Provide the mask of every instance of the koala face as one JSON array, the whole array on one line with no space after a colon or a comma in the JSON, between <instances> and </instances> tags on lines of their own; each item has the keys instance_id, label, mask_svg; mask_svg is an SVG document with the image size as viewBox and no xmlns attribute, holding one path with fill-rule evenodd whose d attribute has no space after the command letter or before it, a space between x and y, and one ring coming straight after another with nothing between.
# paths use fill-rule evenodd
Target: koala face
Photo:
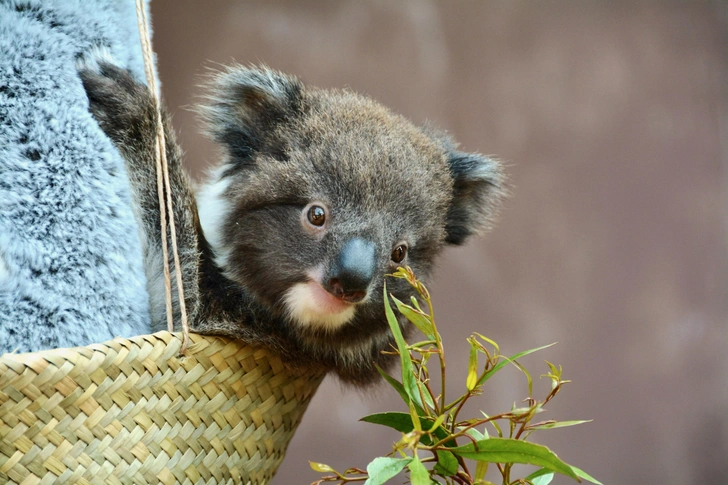
<instances>
[{"instance_id":1,"label":"koala face","mask_svg":"<svg viewBox=\"0 0 728 485\"><path fill-rule=\"evenodd\" d=\"M420 128L373 101L350 92L306 88L296 79L267 69L255 70L235 67L213 79L206 106L201 109L209 134L225 148L226 156L197 195L201 225L224 274L276 314L309 335L326 335L327 344L355 346L372 340L372 335L389 333L383 310L383 281L386 274L394 272L398 266L408 265L424 280L431 274L436 256L446 244L461 244L467 236L488 227L502 182L498 163L478 155L460 153L446 136ZM402 300L408 299L409 287L404 281L391 279L387 289Z\"/></svg>"},{"instance_id":2,"label":"koala face","mask_svg":"<svg viewBox=\"0 0 728 485\"><path fill-rule=\"evenodd\" d=\"M270 348L288 363L313 370L335 372L346 384L365 385L378 380L377 366L386 369L395 362L393 338L384 314L383 276L406 264L421 278L426 281L443 246L462 244L471 234L487 230L502 191L503 177L498 163L480 155L460 152L446 135L416 126L373 101L350 92L306 87L295 78L264 68L252 69L233 65L212 77L201 112L209 136L223 148L223 158L193 199L187 179L180 166L181 154L167 120L167 142L176 220L181 223L180 256L191 327L204 333L226 335ZM156 109L146 87L136 82L129 73L102 60L99 73L84 67L80 72L93 114L124 156L139 198L139 212L145 225L150 295L162 302L163 296L157 189L152 164L148 163L156 150ZM390 279L386 289L403 302L413 293L404 279ZM410 323L400 317L400 326L406 334ZM163 311L156 318L164 324Z\"/></svg>"}]
</instances>

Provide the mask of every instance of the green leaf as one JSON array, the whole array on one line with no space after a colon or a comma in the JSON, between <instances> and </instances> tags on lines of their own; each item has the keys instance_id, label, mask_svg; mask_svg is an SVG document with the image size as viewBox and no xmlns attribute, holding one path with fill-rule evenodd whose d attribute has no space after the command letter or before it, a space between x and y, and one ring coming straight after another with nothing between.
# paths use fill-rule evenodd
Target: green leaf
<instances>
[{"instance_id":1,"label":"green leaf","mask_svg":"<svg viewBox=\"0 0 728 485\"><path fill-rule=\"evenodd\" d=\"M474 477L476 482L479 480L483 481L487 472L489 463L487 462L482 461L478 461L477 463L476 461L476 470L475 477Z\"/></svg>"},{"instance_id":2,"label":"green leaf","mask_svg":"<svg viewBox=\"0 0 728 485\"><path fill-rule=\"evenodd\" d=\"M418 380L417 381L417 385L421 392L420 396L424 396L425 403L426 403L429 408L430 409L434 409L434 404L433 399L430 393L424 384Z\"/></svg>"},{"instance_id":3,"label":"green leaf","mask_svg":"<svg viewBox=\"0 0 728 485\"><path fill-rule=\"evenodd\" d=\"M387 426L403 433L409 433L415 429L413 423L412 418L409 413L395 412L388 412L386 413L378 413L366 416L359 420L362 421ZM449 432L442 427L438 427L433 432L437 439L441 440L449 436ZM431 429L434 423L433 419L421 417L421 422L426 423L422 429ZM425 434L420 440L427 445L432 445L431 441Z\"/></svg>"},{"instance_id":4,"label":"green leaf","mask_svg":"<svg viewBox=\"0 0 728 485\"><path fill-rule=\"evenodd\" d=\"M395 339L400 356L403 387L408 397L418 405L422 410L424 408L417 383L411 358L407 345L404 339L398 322L394 314L390 304L385 281L384 288L385 313L388 323Z\"/></svg>"},{"instance_id":5,"label":"green leaf","mask_svg":"<svg viewBox=\"0 0 728 485\"><path fill-rule=\"evenodd\" d=\"M422 432L422 426L420 422L420 418L415 407L414 402L410 402L409 405L410 416L415 430L419 431L417 432Z\"/></svg>"},{"instance_id":6,"label":"green leaf","mask_svg":"<svg viewBox=\"0 0 728 485\"><path fill-rule=\"evenodd\" d=\"M411 457L403 458L377 457L367 466L367 472L369 476L364 485L379 485L383 484L401 472L409 463L412 459Z\"/></svg>"},{"instance_id":7,"label":"green leaf","mask_svg":"<svg viewBox=\"0 0 728 485\"><path fill-rule=\"evenodd\" d=\"M433 432L442 425L444 421L447 417L447 414L441 414L435 421L431 427L428 431Z\"/></svg>"},{"instance_id":8,"label":"green leaf","mask_svg":"<svg viewBox=\"0 0 728 485\"><path fill-rule=\"evenodd\" d=\"M400 312L412 323L430 340L435 340L434 332L432 324L428 316L422 312L419 312L415 309L403 303L393 296L391 297Z\"/></svg>"},{"instance_id":9,"label":"green leaf","mask_svg":"<svg viewBox=\"0 0 728 485\"><path fill-rule=\"evenodd\" d=\"M561 366L557 367L551 363L547 361L544 362L548 365L550 369L550 373L540 376L543 377L549 377L552 382L551 384L552 390L556 388L557 385L564 382L570 382L562 380L562 376L563 370Z\"/></svg>"},{"instance_id":10,"label":"green leaf","mask_svg":"<svg viewBox=\"0 0 728 485\"><path fill-rule=\"evenodd\" d=\"M360 419L360 421L388 426L398 431L405 433L411 432L414 428L412 422L411 416L409 414L400 412L387 412L383 413L377 413L366 416Z\"/></svg>"},{"instance_id":11,"label":"green leaf","mask_svg":"<svg viewBox=\"0 0 728 485\"><path fill-rule=\"evenodd\" d=\"M468 459L498 463L516 463L529 464L543 467L553 471L561 473L578 481L579 477L572 467L561 460L550 450L544 446L519 440L506 438L491 438L449 449L455 454Z\"/></svg>"},{"instance_id":12,"label":"green leaf","mask_svg":"<svg viewBox=\"0 0 728 485\"><path fill-rule=\"evenodd\" d=\"M573 421L568 421L554 422L542 424L537 424L532 426L528 426L528 430L538 430L559 428L573 426L581 424L586 423L592 422L592 420L571 420Z\"/></svg>"},{"instance_id":13,"label":"green leaf","mask_svg":"<svg viewBox=\"0 0 728 485\"><path fill-rule=\"evenodd\" d=\"M490 438L489 437L486 429L485 434L483 434L478 430L475 428L470 428L465 431L467 435L473 438L477 441L478 441Z\"/></svg>"},{"instance_id":14,"label":"green leaf","mask_svg":"<svg viewBox=\"0 0 728 485\"><path fill-rule=\"evenodd\" d=\"M518 407L520 408L513 407L510 412L510 415L520 418L526 417L530 416L531 417L536 414L543 412L542 404L537 402L534 406L530 407Z\"/></svg>"},{"instance_id":15,"label":"green leaf","mask_svg":"<svg viewBox=\"0 0 728 485\"><path fill-rule=\"evenodd\" d=\"M414 426L412 422L412 418L409 414L398 412L372 414L361 419L361 421L377 424L384 425L403 433L409 433L414 430ZM448 451L439 450L436 452L438 461L434 468L439 473L443 476L451 476L457 473L459 467L459 463L456 457ZM437 439L442 440L451 434L441 426L435 427L435 421L429 418L420 418L423 425L423 429L430 429ZM424 435L420 437L420 441L427 446L434 444L429 436Z\"/></svg>"},{"instance_id":16,"label":"green leaf","mask_svg":"<svg viewBox=\"0 0 728 485\"><path fill-rule=\"evenodd\" d=\"M408 465L410 472L410 480L412 485L431 485L430 476L428 471L416 455L415 455Z\"/></svg>"},{"instance_id":17,"label":"green leaf","mask_svg":"<svg viewBox=\"0 0 728 485\"><path fill-rule=\"evenodd\" d=\"M499 436L499 437L503 438L503 433L501 428L495 419L488 422L495 428ZM481 412L481 413L485 418L490 419L490 418L487 414L482 411ZM484 429L484 430L487 435L487 429Z\"/></svg>"},{"instance_id":18,"label":"green leaf","mask_svg":"<svg viewBox=\"0 0 728 485\"><path fill-rule=\"evenodd\" d=\"M572 470L581 478L586 480L597 485L603 485L602 483L592 477L588 474L582 470L574 466L571 466Z\"/></svg>"},{"instance_id":19,"label":"green leaf","mask_svg":"<svg viewBox=\"0 0 728 485\"><path fill-rule=\"evenodd\" d=\"M533 381L531 376L527 369L519 363L517 361L513 360L512 362L517 368L523 372L527 379L528 387L528 395L529 397L533 396Z\"/></svg>"},{"instance_id":20,"label":"green leaf","mask_svg":"<svg viewBox=\"0 0 728 485\"><path fill-rule=\"evenodd\" d=\"M540 468L540 469L532 473L525 478L525 480L531 480L531 481L535 478L554 473L550 470L544 468Z\"/></svg>"},{"instance_id":21,"label":"green leaf","mask_svg":"<svg viewBox=\"0 0 728 485\"><path fill-rule=\"evenodd\" d=\"M546 363L549 367L552 375L560 379L562 375L563 371L562 366L557 367L553 364L548 361L545 361Z\"/></svg>"},{"instance_id":22,"label":"green leaf","mask_svg":"<svg viewBox=\"0 0 728 485\"><path fill-rule=\"evenodd\" d=\"M438 450L436 453L438 461L434 467L434 471L445 477L453 476L457 474L459 467L459 463L456 457L448 451L442 450Z\"/></svg>"},{"instance_id":23,"label":"green leaf","mask_svg":"<svg viewBox=\"0 0 728 485\"><path fill-rule=\"evenodd\" d=\"M410 433L414 428L411 416L408 414L400 412L387 412L383 413L377 413L366 416L360 419L360 421L387 426L403 433Z\"/></svg>"},{"instance_id":24,"label":"green leaf","mask_svg":"<svg viewBox=\"0 0 728 485\"><path fill-rule=\"evenodd\" d=\"M479 333L476 332L472 335L475 335L493 346L496 352L496 353L500 353L500 350L498 345L494 340L490 339Z\"/></svg>"},{"instance_id":25,"label":"green leaf","mask_svg":"<svg viewBox=\"0 0 728 485\"><path fill-rule=\"evenodd\" d=\"M376 368L379 373L398 393L405 403L408 403L410 400L402 384L394 378L387 374L382 368L375 364Z\"/></svg>"},{"instance_id":26,"label":"green leaf","mask_svg":"<svg viewBox=\"0 0 728 485\"><path fill-rule=\"evenodd\" d=\"M476 387L477 381L478 352L476 345L471 339L468 339L471 345L470 352L468 367L468 373L466 381L466 387L468 391L472 391Z\"/></svg>"},{"instance_id":27,"label":"green leaf","mask_svg":"<svg viewBox=\"0 0 728 485\"><path fill-rule=\"evenodd\" d=\"M532 349L527 350L513 355L504 359L483 375L479 380L477 384L479 386L483 384L491 377L510 362L518 359L530 354L550 347L556 344L554 343L551 344Z\"/></svg>"},{"instance_id":28,"label":"green leaf","mask_svg":"<svg viewBox=\"0 0 728 485\"><path fill-rule=\"evenodd\" d=\"M310 467L315 471L323 473L333 472L336 473L334 469L328 465L321 463L320 463L309 461Z\"/></svg>"},{"instance_id":29,"label":"green leaf","mask_svg":"<svg viewBox=\"0 0 728 485\"><path fill-rule=\"evenodd\" d=\"M533 485L547 485L552 481L554 477L554 473L553 472L549 472L534 478L531 481Z\"/></svg>"}]
</instances>

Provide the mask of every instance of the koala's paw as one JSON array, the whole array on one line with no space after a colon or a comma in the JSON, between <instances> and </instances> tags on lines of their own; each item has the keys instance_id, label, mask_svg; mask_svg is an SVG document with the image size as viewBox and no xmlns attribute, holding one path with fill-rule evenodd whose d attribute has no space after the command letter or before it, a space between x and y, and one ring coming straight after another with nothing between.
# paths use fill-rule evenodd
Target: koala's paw
<instances>
[{"instance_id":1,"label":"koala's paw","mask_svg":"<svg viewBox=\"0 0 728 485\"><path fill-rule=\"evenodd\" d=\"M89 101L89 110L105 133L117 144L133 142L148 133L156 124L156 113L155 104L148 87L136 80L128 70L118 66L112 57L103 51L94 50L77 63L77 69Z\"/></svg>"}]
</instances>

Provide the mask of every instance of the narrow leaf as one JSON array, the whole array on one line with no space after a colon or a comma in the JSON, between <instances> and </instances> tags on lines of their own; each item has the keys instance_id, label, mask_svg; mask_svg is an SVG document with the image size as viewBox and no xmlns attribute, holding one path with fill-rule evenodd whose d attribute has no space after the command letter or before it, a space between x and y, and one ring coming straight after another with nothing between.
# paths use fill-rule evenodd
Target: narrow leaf
<instances>
[{"instance_id":1,"label":"narrow leaf","mask_svg":"<svg viewBox=\"0 0 728 485\"><path fill-rule=\"evenodd\" d=\"M482 376L477 383L478 387L484 383L497 372L509 363L530 354L547 348L556 344L554 343L536 348L517 353L501 361L491 369Z\"/></svg>"},{"instance_id":2,"label":"narrow leaf","mask_svg":"<svg viewBox=\"0 0 728 485\"><path fill-rule=\"evenodd\" d=\"M320 463L309 461L310 466L313 470L318 472L325 473L331 472L336 473L334 469L328 465L321 463Z\"/></svg>"},{"instance_id":3,"label":"narrow leaf","mask_svg":"<svg viewBox=\"0 0 728 485\"><path fill-rule=\"evenodd\" d=\"M409 297L411 298L412 306L419 311L423 313L424 313L422 310L418 301L414 296Z\"/></svg>"},{"instance_id":4,"label":"narrow leaf","mask_svg":"<svg viewBox=\"0 0 728 485\"><path fill-rule=\"evenodd\" d=\"M416 455L415 455L408 465L410 472L410 480L412 485L430 485L430 476L428 471Z\"/></svg>"},{"instance_id":5,"label":"narrow leaf","mask_svg":"<svg viewBox=\"0 0 728 485\"><path fill-rule=\"evenodd\" d=\"M531 480L531 481L535 478L536 478L549 474L553 473L552 471L544 468L540 468L540 469L532 473L525 478L525 480Z\"/></svg>"},{"instance_id":6,"label":"narrow leaf","mask_svg":"<svg viewBox=\"0 0 728 485\"><path fill-rule=\"evenodd\" d=\"M413 423L411 415L407 413L397 412L388 412L386 413L378 413L366 416L359 420L362 421L387 426L403 433L410 433L415 429ZM450 433L441 426L434 429L433 434L440 440L446 438ZM423 428L431 429L435 421L429 418L421 417L421 422L426 423ZM428 445L432 444L427 436L422 436L422 442Z\"/></svg>"},{"instance_id":7,"label":"narrow leaf","mask_svg":"<svg viewBox=\"0 0 728 485\"><path fill-rule=\"evenodd\" d=\"M503 433L501 428L498 424L496 420L492 420L488 422L496 429L496 430L498 434L501 439L503 437ZM487 414L482 411L481 412L481 413L484 417L488 419L490 418ZM487 429L483 430L485 431L487 435Z\"/></svg>"},{"instance_id":8,"label":"narrow leaf","mask_svg":"<svg viewBox=\"0 0 728 485\"><path fill-rule=\"evenodd\" d=\"M597 485L603 485L602 483L592 477L588 474L582 470L574 466L571 466L572 470L581 478L586 480Z\"/></svg>"},{"instance_id":9,"label":"narrow leaf","mask_svg":"<svg viewBox=\"0 0 728 485\"><path fill-rule=\"evenodd\" d=\"M485 435L475 428L470 428L465 431L467 435L473 438L477 441L482 441L480 440L488 439L487 430Z\"/></svg>"},{"instance_id":10,"label":"narrow leaf","mask_svg":"<svg viewBox=\"0 0 728 485\"><path fill-rule=\"evenodd\" d=\"M519 363L517 361L513 360L512 362L517 368L523 372L527 379L528 387L528 395L529 397L533 396L533 381L531 376L527 369Z\"/></svg>"},{"instance_id":11,"label":"narrow leaf","mask_svg":"<svg viewBox=\"0 0 728 485\"><path fill-rule=\"evenodd\" d=\"M413 365L410 354L400 328L398 321L394 314L390 304L385 281L384 288L385 313L388 323L395 339L400 356L403 388L410 399L416 403L420 408L424 409L423 403L421 398L414 373Z\"/></svg>"},{"instance_id":12,"label":"narrow leaf","mask_svg":"<svg viewBox=\"0 0 728 485\"><path fill-rule=\"evenodd\" d=\"M400 458L378 457L373 460L367 467L367 472L369 476L364 485L379 485L383 484L398 474L408 465L412 458Z\"/></svg>"},{"instance_id":13,"label":"narrow leaf","mask_svg":"<svg viewBox=\"0 0 728 485\"><path fill-rule=\"evenodd\" d=\"M476 462L476 470L475 477L474 477L476 482L479 480L484 480L485 476L487 472L489 463L484 461L480 461Z\"/></svg>"},{"instance_id":14,"label":"narrow leaf","mask_svg":"<svg viewBox=\"0 0 728 485\"><path fill-rule=\"evenodd\" d=\"M420 418L415 407L414 402L410 402L409 405L410 416L415 430L419 431L417 432L422 432L422 426L420 422Z\"/></svg>"},{"instance_id":15,"label":"narrow leaf","mask_svg":"<svg viewBox=\"0 0 728 485\"><path fill-rule=\"evenodd\" d=\"M540 476L532 479L531 481L533 485L546 485L550 484L554 477L554 472L549 472L542 475Z\"/></svg>"},{"instance_id":16,"label":"narrow leaf","mask_svg":"<svg viewBox=\"0 0 728 485\"><path fill-rule=\"evenodd\" d=\"M468 391L472 391L476 387L477 381L478 351L474 342L469 339L468 340L471 346L470 349L470 353L468 367L468 373L466 381L466 387Z\"/></svg>"},{"instance_id":17,"label":"narrow leaf","mask_svg":"<svg viewBox=\"0 0 728 485\"><path fill-rule=\"evenodd\" d=\"M546 363L549 367L552 375L553 375L558 378L560 378L563 372L563 370L561 366L557 367L553 364L548 361L545 361Z\"/></svg>"},{"instance_id":18,"label":"narrow leaf","mask_svg":"<svg viewBox=\"0 0 728 485\"><path fill-rule=\"evenodd\" d=\"M432 396L426 387L421 381L417 380L416 382L419 389L421 393L420 396L424 397L424 401L427 405L429 409L434 409L434 404Z\"/></svg>"},{"instance_id":19,"label":"narrow leaf","mask_svg":"<svg viewBox=\"0 0 728 485\"><path fill-rule=\"evenodd\" d=\"M441 414L435 421L429 431L433 432L442 425L444 421L447 417L447 414Z\"/></svg>"},{"instance_id":20,"label":"narrow leaf","mask_svg":"<svg viewBox=\"0 0 728 485\"><path fill-rule=\"evenodd\" d=\"M376 368L379 373L398 393L405 403L409 403L409 398L402 384L394 378L385 372L382 368L375 364Z\"/></svg>"},{"instance_id":21,"label":"narrow leaf","mask_svg":"<svg viewBox=\"0 0 728 485\"><path fill-rule=\"evenodd\" d=\"M528 427L529 430L536 430L551 429L578 425L580 424L592 422L592 420L574 420L570 421L553 422L544 424L538 424Z\"/></svg>"},{"instance_id":22,"label":"narrow leaf","mask_svg":"<svg viewBox=\"0 0 728 485\"><path fill-rule=\"evenodd\" d=\"M500 350L498 345L494 340L490 339L479 333L475 332L474 335L476 335L480 338L493 346L496 352L496 353L500 353Z\"/></svg>"},{"instance_id":23,"label":"narrow leaf","mask_svg":"<svg viewBox=\"0 0 728 485\"><path fill-rule=\"evenodd\" d=\"M455 454L468 459L498 463L516 463L529 464L543 467L570 477L579 480L578 476L571 466L559 459L557 455L544 446L519 440L504 438L492 438L449 449Z\"/></svg>"},{"instance_id":24,"label":"narrow leaf","mask_svg":"<svg viewBox=\"0 0 728 485\"><path fill-rule=\"evenodd\" d=\"M387 426L403 433L410 433L414 428L410 414L399 412L386 412L384 413L377 413L366 416L360 419L360 421Z\"/></svg>"},{"instance_id":25,"label":"narrow leaf","mask_svg":"<svg viewBox=\"0 0 728 485\"><path fill-rule=\"evenodd\" d=\"M412 323L430 340L434 340L435 338L432 324L428 316L421 312L419 312L415 309L403 303L393 296L391 297L400 312Z\"/></svg>"}]
</instances>

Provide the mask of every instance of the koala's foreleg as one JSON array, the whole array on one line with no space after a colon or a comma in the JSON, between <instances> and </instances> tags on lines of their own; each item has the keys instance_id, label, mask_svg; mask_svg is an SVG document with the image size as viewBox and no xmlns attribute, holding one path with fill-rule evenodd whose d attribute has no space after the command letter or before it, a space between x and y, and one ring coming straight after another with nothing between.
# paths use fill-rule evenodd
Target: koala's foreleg
<instances>
[{"instance_id":1,"label":"koala's foreleg","mask_svg":"<svg viewBox=\"0 0 728 485\"><path fill-rule=\"evenodd\" d=\"M156 154L157 126L156 104L147 86L136 81L129 72L110 63L101 61L96 68L81 66L79 73L89 99L89 109L105 133L114 143L124 159L133 191L136 215L143 232L143 246L152 315L153 329L158 330L166 328L165 294L163 277L160 215L155 158ZM182 154L167 115L163 109L162 116L166 139L166 150L176 228L177 244L184 285L185 301L190 323L194 326L199 306L199 297L200 233L196 207L190 181L182 166ZM179 322L179 306L177 300L176 284L172 290L175 312L175 321ZM168 240L170 267L174 271L170 238L168 229Z\"/></svg>"}]
</instances>

